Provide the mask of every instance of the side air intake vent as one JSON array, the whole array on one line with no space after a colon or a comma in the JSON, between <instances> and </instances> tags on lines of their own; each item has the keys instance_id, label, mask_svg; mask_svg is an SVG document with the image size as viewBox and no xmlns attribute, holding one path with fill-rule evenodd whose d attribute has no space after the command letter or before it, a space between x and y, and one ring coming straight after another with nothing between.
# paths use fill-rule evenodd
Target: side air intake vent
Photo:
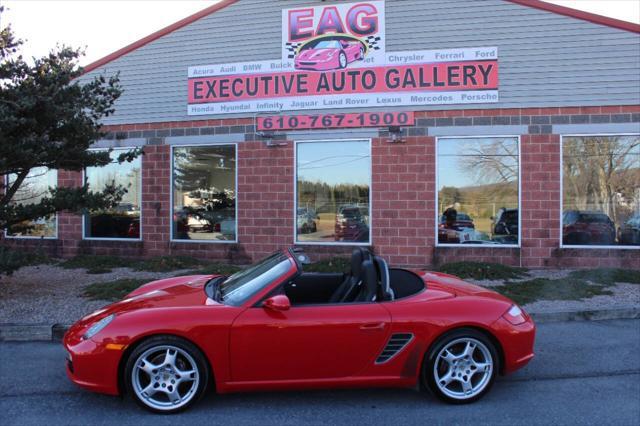
<instances>
[{"instance_id":1,"label":"side air intake vent","mask_svg":"<svg viewBox=\"0 0 640 426\"><path fill-rule=\"evenodd\" d=\"M396 333L391 336L387 344L377 359L375 364L382 364L387 362L405 348L408 344L413 338L413 334L409 333Z\"/></svg>"}]
</instances>

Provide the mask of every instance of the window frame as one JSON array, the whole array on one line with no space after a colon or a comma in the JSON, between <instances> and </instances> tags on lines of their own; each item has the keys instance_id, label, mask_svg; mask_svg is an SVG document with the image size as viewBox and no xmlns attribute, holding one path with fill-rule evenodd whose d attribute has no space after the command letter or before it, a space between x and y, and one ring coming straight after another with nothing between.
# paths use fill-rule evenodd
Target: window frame
<instances>
[{"instance_id":1,"label":"window frame","mask_svg":"<svg viewBox=\"0 0 640 426\"><path fill-rule=\"evenodd\" d=\"M371 247L373 244L373 235L372 231L374 222L372 205L373 199L373 178L373 167L372 142L372 138L361 138L335 139L328 138L324 139L314 139L310 140L302 139L293 141L293 146L294 150L293 157L293 185L293 242L294 245L315 246L350 246ZM297 152L298 144L311 143L322 143L325 142L368 142L370 163L368 185L369 183L369 198L368 202L369 214L369 235L368 242L344 242L336 241L326 242L298 241L297 226L297 205L298 201L297 184L298 175L297 160Z\"/></svg>"},{"instance_id":2,"label":"window frame","mask_svg":"<svg viewBox=\"0 0 640 426\"><path fill-rule=\"evenodd\" d=\"M170 145L170 156L169 160L170 164L169 183L170 202L169 211L169 243L176 243L199 244L236 244L239 242L238 203L238 142L210 142L212 143L194 144L188 144ZM174 239L174 233L173 215L174 213L174 148L192 148L215 147L220 146L233 146L235 155L235 197L236 195L234 208L235 220L235 236L234 240L196 240Z\"/></svg>"},{"instance_id":3,"label":"window frame","mask_svg":"<svg viewBox=\"0 0 640 426\"><path fill-rule=\"evenodd\" d=\"M436 137L435 144L435 215L434 233L435 247L458 248L468 247L469 248L481 248L492 249L496 248L505 249L522 248L522 154L521 135L508 134L506 135L472 135L450 136L440 136ZM440 182L439 175L439 146L440 140L453 139L490 139L493 138L516 138L518 146L518 244L467 244L439 243L438 238L438 227L441 213L439 211L439 186Z\"/></svg>"},{"instance_id":4,"label":"window frame","mask_svg":"<svg viewBox=\"0 0 640 426\"><path fill-rule=\"evenodd\" d=\"M136 158L140 160L140 167L139 182L141 190L139 198L140 206L140 215L139 219L140 223L140 230L138 238L126 238L104 237L86 237L86 217L87 213L83 213L81 216L82 226L82 241L108 241L131 242L139 242L143 241L143 205L142 207L143 199L143 184L142 180L143 170L143 156L141 155ZM91 148L87 151L106 151L110 150L117 151L123 151L135 149L139 147L131 146L133 147L121 147L99 148ZM82 171L82 178L83 186L86 182L86 166Z\"/></svg>"},{"instance_id":5,"label":"window frame","mask_svg":"<svg viewBox=\"0 0 640 426\"><path fill-rule=\"evenodd\" d=\"M640 133L629 133L625 132L615 133L608 133L569 133L560 135L560 201L559 222L560 226L559 231L559 247L562 249L605 249L628 250L640 250L640 246L610 245L563 245L563 226L564 204L564 138L579 137L633 136L640 137Z\"/></svg>"},{"instance_id":6,"label":"window frame","mask_svg":"<svg viewBox=\"0 0 640 426\"><path fill-rule=\"evenodd\" d=\"M36 240L57 240L59 237L59 229L58 231L59 223L59 216L57 212L54 214L55 218L55 231L54 236L44 237L46 236L28 236L10 235L7 228L4 231L4 239L13 239ZM8 184L9 176L5 174L3 178L5 187L6 188ZM58 182L58 169L49 169L51 170L55 170L56 174L56 186Z\"/></svg>"}]
</instances>

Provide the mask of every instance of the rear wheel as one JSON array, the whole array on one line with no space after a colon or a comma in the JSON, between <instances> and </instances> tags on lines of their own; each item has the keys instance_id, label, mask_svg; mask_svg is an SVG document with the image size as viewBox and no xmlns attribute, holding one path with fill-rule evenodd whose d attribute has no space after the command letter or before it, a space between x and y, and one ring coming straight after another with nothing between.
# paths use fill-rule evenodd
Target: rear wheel
<instances>
[{"instance_id":1,"label":"rear wheel","mask_svg":"<svg viewBox=\"0 0 640 426\"><path fill-rule=\"evenodd\" d=\"M429 354L422 371L423 381L436 396L448 403L459 404L474 402L488 392L494 382L498 367L498 355L494 344L482 333L472 329L460 329L446 335L437 342Z\"/></svg>"},{"instance_id":2,"label":"rear wheel","mask_svg":"<svg viewBox=\"0 0 640 426\"><path fill-rule=\"evenodd\" d=\"M125 378L127 389L137 403L150 411L161 413L172 413L182 411L194 403L203 395L207 385L209 373L206 361L199 349L186 340L170 336L151 338L143 343L132 352L127 362L125 370Z\"/></svg>"}]
</instances>

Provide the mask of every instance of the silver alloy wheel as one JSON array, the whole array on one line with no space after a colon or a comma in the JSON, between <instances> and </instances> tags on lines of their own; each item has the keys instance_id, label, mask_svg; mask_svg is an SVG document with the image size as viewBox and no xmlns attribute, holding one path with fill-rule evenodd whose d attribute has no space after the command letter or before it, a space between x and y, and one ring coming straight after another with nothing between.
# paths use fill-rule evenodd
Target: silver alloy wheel
<instances>
[{"instance_id":1,"label":"silver alloy wheel","mask_svg":"<svg viewBox=\"0 0 640 426\"><path fill-rule=\"evenodd\" d=\"M156 410L170 411L181 407L188 403L196 394L200 379L198 368L196 363L192 356L185 350L173 345L158 345L150 348L141 354L136 360L131 373L131 378L134 392L143 403Z\"/></svg>"},{"instance_id":2,"label":"silver alloy wheel","mask_svg":"<svg viewBox=\"0 0 640 426\"><path fill-rule=\"evenodd\" d=\"M441 392L451 398L461 400L469 399L481 393L490 382L493 372L493 361L491 353L485 344L474 338L464 337L452 341L440 350L435 360L433 373L435 382Z\"/></svg>"},{"instance_id":3,"label":"silver alloy wheel","mask_svg":"<svg viewBox=\"0 0 640 426\"><path fill-rule=\"evenodd\" d=\"M347 58L345 53L340 53L339 60L340 66L341 68L345 68L347 65Z\"/></svg>"}]
</instances>

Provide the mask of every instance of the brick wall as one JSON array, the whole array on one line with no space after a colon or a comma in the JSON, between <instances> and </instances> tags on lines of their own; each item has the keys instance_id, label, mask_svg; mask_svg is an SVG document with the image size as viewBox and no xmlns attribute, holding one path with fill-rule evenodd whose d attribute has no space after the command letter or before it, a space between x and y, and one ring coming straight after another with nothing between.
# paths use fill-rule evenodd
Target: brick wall
<instances>
[{"instance_id":1,"label":"brick wall","mask_svg":"<svg viewBox=\"0 0 640 426\"><path fill-rule=\"evenodd\" d=\"M637 123L640 131L640 106L628 106L435 111L418 111L416 126L408 128L401 144L389 144L387 129L379 129L379 137L372 139L372 234L374 250L394 264L420 267L458 260L474 260L532 267L555 267L620 266L640 268L640 251L625 249L588 249L560 248L560 135L552 134L553 124L618 123ZM283 146L268 147L255 130L253 119L234 119L124 125L108 127L109 138L146 138L145 154L142 161L142 241L83 241L81 216L64 212L59 215L59 237L57 241L5 240L3 244L18 247L44 247L54 255L71 256L80 253L114 254L132 256L182 255L242 263L258 259L278 249L288 247L294 241L294 144L278 134L275 139L283 141ZM430 127L469 126L526 125L529 133L521 135L521 248L475 247L435 247L436 188L435 137L428 136ZM238 143L238 243L170 242L171 213L170 198L170 147L164 143L167 136L242 134L245 142ZM305 250L315 258L349 253L352 248L343 246L305 246ZM72 186L81 184L81 173L59 171L59 185Z\"/></svg>"}]
</instances>

